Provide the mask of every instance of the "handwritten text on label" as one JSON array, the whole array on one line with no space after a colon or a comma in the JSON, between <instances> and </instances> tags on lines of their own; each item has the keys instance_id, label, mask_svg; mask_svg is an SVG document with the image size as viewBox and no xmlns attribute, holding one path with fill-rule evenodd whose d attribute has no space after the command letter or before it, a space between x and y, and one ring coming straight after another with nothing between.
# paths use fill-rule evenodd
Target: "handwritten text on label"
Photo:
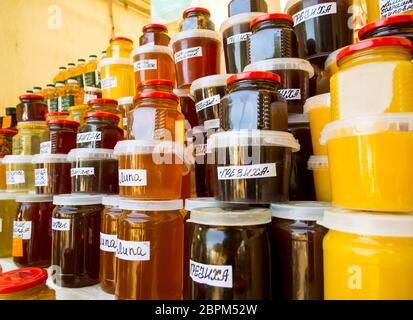
<instances>
[{"instance_id":1,"label":"handwritten text on label","mask_svg":"<svg viewBox=\"0 0 413 320\"><path fill-rule=\"evenodd\" d=\"M194 261L190 260L190 276L194 282L205 284L216 287L232 288L233 284L232 266L220 265L209 265L198 263Z\"/></svg>"},{"instance_id":2,"label":"handwritten text on label","mask_svg":"<svg viewBox=\"0 0 413 320\"><path fill-rule=\"evenodd\" d=\"M276 177L276 167L275 163L270 163L266 164L262 164L241 166L236 166L218 167L217 170L219 180L227 180L248 179L265 178L272 177Z\"/></svg>"}]
</instances>

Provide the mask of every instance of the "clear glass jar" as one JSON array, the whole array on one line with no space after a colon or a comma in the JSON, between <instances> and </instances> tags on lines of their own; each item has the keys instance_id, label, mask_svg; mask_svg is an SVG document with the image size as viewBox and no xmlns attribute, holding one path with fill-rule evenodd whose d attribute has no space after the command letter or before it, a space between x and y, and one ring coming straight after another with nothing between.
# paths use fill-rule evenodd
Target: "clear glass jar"
<instances>
[{"instance_id":1,"label":"clear glass jar","mask_svg":"<svg viewBox=\"0 0 413 320\"><path fill-rule=\"evenodd\" d=\"M78 129L77 138L77 148L95 148L114 149L114 148L118 142L124 139L124 133L122 129L118 127L120 119L118 115L106 112L89 112L84 115L86 123Z\"/></svg>"},{"instance_id":2,"label":"clear glass jar","mask_svg":"<svg viewBox=\"0 0 413 320\"><path fill-rule=\"evenodd\" d=\"M49 141L49 131L47 126L44 122L42 123L37 122L33 123L24 122L18 124L17 128L18 132L13 138L13 155L32 155L40 153L40 145L44 142Z\"/></svg>"},{"instance_id":3,"label":"clear glass jar","mask_svg":"<svg viewBox=\"0 0 413 320\"><path fill-rule=\"evenodd\" d=\"M170 41L170 37L168 35L168 30L166 26L161 24L148 24L143 27L142 31L143 33L139 39L139 44L140 46L145 45L157 45L168 46Z\"/></svg>"},{"instance_id":4,"label":"clear glass jar","mask_svg":"<svg viewBox=\"0 0 413 320\"><path fill-rule=\"evenodd\" d=\"M46 284L48 276L46 270L39 268L23 268L0 274L0 300L56 300L56 296L55 291L49 288Z\"/></svg>"},{"instance_id":5,"label":"clear glass jar","mask_svg":"<svg viewBox=\"0 0 413 320\"><path fill-rule=\"evenodd\" d=\"M118 223L123 211L119 207L119 196L106 196L102 198L102 203L105 207L101 214L100 246L100 285L102 290L110 294L115 294L116 265L116 253L117 245Z\"/></svg>"},{"instance_id":6,"label":"clear glass jar","mask_svg":"<svg viewBox=\"0 0 413 320\"><path fill-rule=\"evenodd\" d=\"M45 121L46 117L45 116L48 111L47 104L44 103L44 97L40 95L34 94L27 94L19 96L20 102L16 107L16 114L17 122L26 122L41 121Z\"/></svg>"},{"instance_id":7,"label":"clear glass jar","mask_svg":"<svg viewBox=\"0 0 413 320\"><path fill-rule=\"evenodd\" d=\"M108 48L106 50L106 56L105 58L130 58L132 50L133 50L133 41L130 39L123 37L115 37L110 40L110 44Z\"/></svg>"},{"instance_id":8,"label":"clear glass jar","mask_svg":"<svg viewBox=\"0 0 413 320\"><path fill-rule=\"evenodd\" d=\"M85 195L74 194L70 195L54 196L53 203L57 206L53 212L52 223L52 255L51 278L56 285L63 287L77 288L81 287L90 286L99 283L100 245L100 233L102 205L102 196L98 195Z\"/></svg>"},{"instance_id":9,"label":"clear glass jar","mask_svg":"<svg viewBox=\"0 0 413 320\"><path fill-rule=\"evenodd\" d=\"M192 7L187 9L183 13L183 19L180 23L179 27L179 31L185 31L199 29L205 29L215 31L215 25L211 19L211 15L209 10L205 8L197 7Z\"/></svg>"},{"instance_id":10,"label":"clear glass jar","mask_svg":"<svg viewBox=\"0 0 413 320\"><path fill-rule=\"evenodd\" d=\"M185 117L178 109L178 98L176 95L164 92L148 92L137 94L134 99L135 103L135 108L130 112L128 118L129 128L128 139L134 139L145 140L149 139L173 141L184 144L184 129Z\"/></svg>"},{"instance_id":11,"label":"clear glass jar","mask_svg":"<svg viewBox=\"0 0 413 320\"><path fill-rule=\"evenodd\" d=\"M88 101L88 111L106 112L118 115L120 120L119 123L119 127L123 129L123 119L125 116L124 110L121 108L119 106L118 100L112 99L93 99Z\"/></svg>"},{"instance_id":12,"label":"clear glass jar","mask_svg":"<svg viewBox=\"0 0 413 320\"><path fill-rule=\"evenodd\" d=\"M69 117L66 119L69 120L75 121L82 125L84 124L84 114L89 110L89 106L87 105L83 105L82 103L82 105L70 107L68 110L69 112Z\"/></svg>"},{"instance_id":13,"label":"clear glass jar","mask_svg":"<svg viewBox=\"0 0 413 320\"><path fill-rule=\"evenodd\" d=\"M116 298L120 300L182 300L183 266L183 248L184 228L182 212L183 200L154 201L120 200L119 206L123 212L118 224L117 270L116 289Z\"/></svg>"},{"instance_id":14,"label":"clear glass jar","mask_svg":"<svg viewBox=\"0 0 413 320\"><path fill-rule=\"evenodd\" d=\"M32 163L33 157L31 156L9 155L2 159L2 164L5 168L6 180L6 186L7 192L33 192L33 194L35 190L34 171L34 164Z\"/></svg>"},{"instance_id":15,"label":"clear glass jar","mask_svg":"<svg viewBox=\"0 0 413 320\"><path fill-rule=\"evenodd\" d=\"M68 120L57 119L55 120L51 120L47 122L49 128L50 144L50 154L68 154L71 150L76 148L76 142L77 132L79 127L79 123L74 121Z\"/></svg>"},{"instance_id":16,"label":"clear glass jar","mask_svg":"<svg viewBox=\"0 0 413 320\"><path fill-rule=\"evenodd\" d=\"M238 130L251 129L268 130L287 131L288 127L288 111L286 102L278 91L280 84L280 77L274 73L252 71L240 73L230 77L227 81L227 95L222 98L219 110L220 126L224 130Z\"/></svg>"},{"instance_id":17,"label":"clear glass jar","mask_svg":"<svg viewBox=\"0 0 413 320\"><path fill-rule=\"evenodd\" d=\"M152 80L148 80L140 82L137 85L137 93L156 92L164 92L173 93L174 87L173 83L171 80L161 79L156 79Z\"/></svg>"},{"instance_id":18,"label":"clear glass jar","mask_svg":"<svg viewBox=\"0 0 413 320\"><path fill-rule=\"evenodd\" d=\"M20 267L37 267L46 268L50 266L51 258L51 219L54 206L52 202L52 196L48 195L39 195L28 194L15 197L18 205L13 227L13 246L12 253L14 263Z\"/></svg>"},{"instance_id":19,"label":"clear glass jar","mask_svg":"<svg viewBox=\"0 0 413 320\"><path fill-rule=\"evenodd\" d=\"M13 137L19 132L15 130L4 129L0 129L0 158L2 158L7 155L11 155L12 153L13 141L12 143Z\"/></svg>"}]
</instances>

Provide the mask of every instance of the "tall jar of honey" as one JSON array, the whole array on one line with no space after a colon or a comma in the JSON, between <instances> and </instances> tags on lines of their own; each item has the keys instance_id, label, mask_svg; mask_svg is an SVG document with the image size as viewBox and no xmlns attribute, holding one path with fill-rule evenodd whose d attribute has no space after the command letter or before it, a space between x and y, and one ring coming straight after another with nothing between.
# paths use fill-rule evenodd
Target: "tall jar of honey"
<instances>
[{"instance_id":1,"label":"tall jar of honey","mask_svg":"<svg viewBox=\"0 0 413 320\"><path fill-rule=\"evenodd\" d=\"M110 40L110 44L106 51L106 58L112 57L115 58L130 58L131 53L133 49L133 41L130 39L123 37L114 37Z\"/></svg>"}]
</instances>

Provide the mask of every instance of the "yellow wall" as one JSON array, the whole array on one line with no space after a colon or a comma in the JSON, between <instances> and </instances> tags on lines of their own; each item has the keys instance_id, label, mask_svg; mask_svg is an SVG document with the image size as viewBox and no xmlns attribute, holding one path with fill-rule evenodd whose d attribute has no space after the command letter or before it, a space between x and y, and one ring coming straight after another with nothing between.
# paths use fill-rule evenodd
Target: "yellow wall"
<instances>
[{"instance_id":1,"label":"yellow wall","mask_svg":"<svg viewBox=\"0 0 413 320\"><path fill-rule=\"evenodd\" d=\"M117 1L105 0L0 0L1 21L0 26L0 114L3 114L3 107L16 105L18 96L34 86L44 86L49 83L59 67L70 62L75 62L79 58L87 58L89 54L99 54L107 47L109 39L113 35L129 37L136 42L141 32L142 26L150 21L148 17L124 6ZM56 26L53 11L55 5L61 9L61 29L50 29L50 26ZM114 30L112 30L111 13L113 11L113 22Z\"/></svg>"}]
</instances>

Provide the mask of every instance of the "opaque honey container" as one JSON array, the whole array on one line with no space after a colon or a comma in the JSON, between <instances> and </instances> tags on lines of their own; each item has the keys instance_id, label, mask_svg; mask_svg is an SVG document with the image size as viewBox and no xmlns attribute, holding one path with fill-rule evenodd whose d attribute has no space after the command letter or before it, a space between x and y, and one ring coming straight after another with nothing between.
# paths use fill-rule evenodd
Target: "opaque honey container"
<instances>
[{"instance_id":1,"label":"opaque honey container","mask_svg":"<svg viewBox=\"0 0 413 320\"><path fill-rule=\"evenodd\" d=\"M313 171L314 180L316 196L317 201L331 202L331 190L330 175L328 161L328 156L311 156L308 162L308 169Z\"/></svg>"},{"instance_id":2,"label":"opaque honey container","mask_svg":"<svg viewBox=\"0 0 413 320\"><path fill-rule=\"evenodd\" d=\"M380 115L361 117L332 122L324 128L321 137L321 144L327 144L331 179L332 201L333 205L348 208L362 210L402 212L413 212L413 198L411 194L411 183L413 179L413 113L390 113Z\"/></svg>"},{"instance_id":3,"label":"opaque honey container","mask_svg":"<svg viewBox=\"0 0 413 320\"><path fill-rule=\"evenodd\" d=\"M329 209L324 212L324 221L318 222L329 230L323 241L324 267L324 281L325 299L330 300L392 300L413 299L413 276L411 271L413 267L413 214L406 215L388 214L381 212L367 212L344 210L346 209Z\"/></svg>"}]
</instances>

